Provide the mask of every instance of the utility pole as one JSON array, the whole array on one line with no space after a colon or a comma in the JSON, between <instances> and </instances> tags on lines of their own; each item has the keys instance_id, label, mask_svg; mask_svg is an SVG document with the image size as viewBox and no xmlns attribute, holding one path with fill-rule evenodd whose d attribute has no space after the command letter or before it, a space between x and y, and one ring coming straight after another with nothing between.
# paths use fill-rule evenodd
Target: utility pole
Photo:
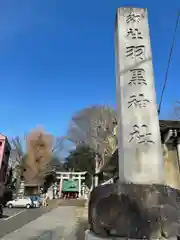
<instances>
[{"instance_id":1,"label":"utility pole","mask_svg":"<svg viewBox=\"0 0 180 240\"><path fill-rule=\"evenodd\" d=\"M170 54L169 55L167 67L166 71L165 78L162 91L160 99L160 101L158 109L158 113L160 116L162 102L163 100L164 93L166 86L168 78L169 69L172 55L175 42L177 32L179 21L180 16L180 12L179 11L177 17L176 21L174 33L172 43L170 50Z\"/></svg>"},{"instance_id":2,"label":"utility pole","mask_svg":"<svg viewBox=\"0 0 180 240\"><path fill-rule=\"evenodd\" d=\"M95 173L97 173L98 169L98 167L99 157L97 153L96 152L95 161ZM95 176L95 182L94 186L97 187L98 185L98 176Z\"/></svg>"},{"instance_id":3,"label":"utility pole","mask_svg":"<svg viewBox=\"0 0 180 240\"><path fill-rule=\"evenodd\" d=\"M99 125L98 124L96 131L96 148L95 163L95 174L97 174L99 167L99 157L98 153L99 145L97 141L97 139L98 139L101 126ZM94 186L95 187L99 186L98 185L98 176L95 176L95 177L94 181L95 179Z\"/></svg>"}]
</instances>

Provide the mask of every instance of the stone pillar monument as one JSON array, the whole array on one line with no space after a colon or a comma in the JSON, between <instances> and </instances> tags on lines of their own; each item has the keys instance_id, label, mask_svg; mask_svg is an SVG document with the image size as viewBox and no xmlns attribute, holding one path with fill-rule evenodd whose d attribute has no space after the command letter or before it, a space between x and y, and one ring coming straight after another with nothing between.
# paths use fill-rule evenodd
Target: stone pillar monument
<instances>
[{"instance_id":1,"label":"stone pillar monument","mask_svg":"<svg viewBox=\"0 0 180 240\"><path fill-rule=\"evenodd\" d=\"M180 236L180 191L165 185L164 180L164 164L160 138L160 134L154 83L152 60L147 13L147 9L137 8L119 8L117 12L116 25L116 64L117 98L118 124L119 170L119 181L111 184L100 185L91 191L88 207L88 220L90 228L86 235L86 239L112 239L116 237L128 239L160 239Z\"/></svg>"},{"instance_id":2,"label":"stone pillar monument","mask_svg":"<svg viewBox=\"0 0 180 240\"><path fill-rule=\"evenodd\" d=\"M177 145L177 150L179 165L180 163L180 138L178 138Z\"/></svg>"},{"instance_id":3,"label":"stone pillar monument","mask_svg":"<svg viewBox=\"0 0 180 240\"><path fill-rule=\"evenodd\" d=\"M118 138L119 160L119 177L122 182L128 182L144 184L149 183L164 183L164 163L161 144L160 135L159 123L157 111L156 97L154 83L154 78L152 62L152 57L148 22L147 9L131 8L119 8L117 13L115 33L116 49L116 65L117 101L118 123Z\"/></svg>"}]
</instances>

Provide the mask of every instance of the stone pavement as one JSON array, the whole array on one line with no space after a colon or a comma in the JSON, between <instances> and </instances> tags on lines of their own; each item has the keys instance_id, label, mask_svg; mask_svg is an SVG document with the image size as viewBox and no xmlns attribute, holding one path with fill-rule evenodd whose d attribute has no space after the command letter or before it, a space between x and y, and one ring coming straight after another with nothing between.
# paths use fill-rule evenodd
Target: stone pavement
<instances>
[{"instance_id":1,"label":"stone pavement","mask_svg":"<svg viewBox=\"0 0 180 240\"><path fill-rule=\"evenodd\" d=\"M88 228L88 208L87 203L84 209L83 207L83 209L77 223L75 236L77 237L74 239L79 240L84 240L85 238L85 232Z\"/></svg>"},{"instance_id":2,"label":"stone pavement","mask_svg":"<svg viewBox=\"0 0 180 240\"><path fill-rule=\"evenodd\" d=\"M79 209L74 206L61 206L57 208L52 210L52 211L47 213L35 220L27 224L2 238L0 239L3 240L39 240L51 240L62 239L73 240L77 239L76 236L77 220L81 218L82 210L84 208Z\"/></svg>"}]
</instances>

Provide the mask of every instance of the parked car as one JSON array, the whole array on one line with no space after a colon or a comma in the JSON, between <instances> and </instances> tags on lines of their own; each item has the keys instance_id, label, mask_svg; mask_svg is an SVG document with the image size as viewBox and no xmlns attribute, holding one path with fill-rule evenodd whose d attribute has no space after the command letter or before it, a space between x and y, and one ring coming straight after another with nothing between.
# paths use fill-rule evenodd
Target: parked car
<instances>
[{"instance_id":1,"label":"parked car","mask_svg":"<svg viewBox=\"0 0 180 240\"><path fill-rule=\"evenodd\" d=\"M36 195L32 195L34 196L30 196L30 198L33 204L33 207L37 208L41 206L41 200L40 196Z\"/></svg>"},{"instance_id":2,"label":"parked car","mask_svg":"<svg viewBox=\"0 0 180 240\"><path fill-rule=\"evenodd\" d=\"M8 201L6 205L7 205L8 208L19 207L25 207L29 209L29 208L33 207L33 205L32 201L30 197L21 197L23 198L18 198L14 200L10 201Z\"/></svg>"}]
</instances>

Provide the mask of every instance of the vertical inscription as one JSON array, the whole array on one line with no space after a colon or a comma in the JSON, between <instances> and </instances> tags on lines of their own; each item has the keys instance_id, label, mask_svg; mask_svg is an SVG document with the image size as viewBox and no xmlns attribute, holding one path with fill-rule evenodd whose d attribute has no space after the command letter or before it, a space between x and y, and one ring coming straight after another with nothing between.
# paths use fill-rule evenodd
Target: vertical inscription
<instances>
[{"instance_id":1,"label":"vertical inscription","mask_svg":"<svg viewBox=\"0 0 180 240\"><path fill-rule=\"evenodd\" d=\"M129 97L128 106L128 108L135 107L137 107L142 108L147 106L150 102L145 96L143 93L139 93L141 94L136 95L138 94L134 94Z\"/></svg>"},{"instance_id":2,"label":"vertical inscription","mask_svg":"<svg viewBox=\"0 0 180 240\"><path fill-rule=\"evenodd\" d=\"M142 32L137 29L139 28L132 29L134 28L129 28L127 31L126 36L131 38L132 39L143 39Z\"/></svg>"},{"instance_id":3,"label":"vertical inscription","mask_svg":"<svg viewBox=\"0 0 180 240\"><path fill-rule=\"evenodd\" d=\"M126 49L126 56L127 58L130 57L133 59L137 59L144 60L145 56L145 46L143 45L139 45L141 46L127 46Z\"/></svg>"},{"instance_id":4,"label":"vertical inscription","mask_svg":"<svg viewBox=\"0 0 180 240\"><path fill-rule=\"evenodd\" d=\"M134 41L134 45L126 46L125 52L126 56L127 59L138 60L140 61L145 59L146 53L146 47L142 41L141 45L136 45L136 40L141 40L143 41L143 32L139 28L139 24L141 20L141 14L132 12L126 16L125 17L125 21L127 25L126 33L126 37L129 38ZM142 143L147 144L153 143L155 142L151 139L152 135L150 131L149 132L148 127L145 123L141 126L136 125L138 124L134 124L132 128L133 129L130 133L130 138L129 143L134 142L138 144ZM148 85L147 81L145 77L145 70L142 68L135 68L130 70L129 70L131 78L129 79L128 83L127 83L129 87L136 87L136 88L141 85L142 86L146 87ZM142 91L137 94L138 93L134 93L130 94L127 104L127 108L129 109L134 108L143 108L147 107L151 103L150 101L145 95ZM132 27L128 25L132 24L133 24Z\"/></svg>"},{"instance_id":5,"label":"vertical inscription","mask_svg":"<svg viewBox=\"0 0 180 240\"><path fill-rule=\"evenodd\" d=\"M139 144L146 144L150 143L151 144L155 142L152 139L152 133L148 130L148 126L144 124L140 126L139 126L135 124L133 127L131 133L130 131L130 136L129 143L134 141Z\"/></svg>"},{"instance_id":6,"label":"vertical inscription","mask_svg":"<svg viewBox=\"0 0 180 240\"><path fill-rule=\"evenodd\" d=\"M159 124L157 112L156 100L154 82L151 47L149 34L148 17L147 9L139 8L120 8L117 14L116 37L116 57L117 61L116 68L117 75L116 79L117 89L117 100L119 123L120 126L118 130L119 160L119 171L120 181L125 182L129 182L141 184L151 184L156 183L160 184L164 182L163 169L163 160L162 156Z\"/></svg>"},{"instance_id":7,"label":"vertical inscription","mask_svg":"<svg viewBox=\"0 0 180 240\"><path fill-rule=\"evenodd\" d=\"M147 85L147 82L145 78L145 70L141 68L136 68L138 69L132 69L130 70L131 78L129 80L128 84L131 85Z\"/></svg>"},{"instance_id":8,"label":"vertical inscription","mask_svg":"<svg viewBox=\"0 0 180 240\"><path fill-rule=\"evenodd\" d=\"M125 20L127 24L132 23L139 23L141 18L140 14L134 13L133 12L129 14L130 15L125 16Z\"/></svg>"}]
</instances>

